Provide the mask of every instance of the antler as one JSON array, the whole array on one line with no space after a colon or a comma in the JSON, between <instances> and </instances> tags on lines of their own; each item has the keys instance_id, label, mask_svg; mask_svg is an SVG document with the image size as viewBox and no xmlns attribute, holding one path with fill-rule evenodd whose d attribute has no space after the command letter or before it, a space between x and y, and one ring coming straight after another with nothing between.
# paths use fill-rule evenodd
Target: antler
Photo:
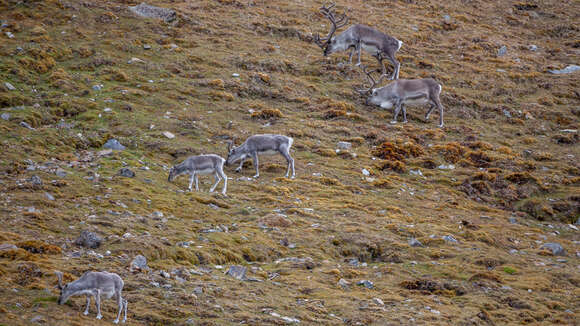
<instances>
[{"instance_id":1,"label":"antler","mask_svg":"<svg viewBox=\"0 0 580 326\"><path fill-rule=\"evenodd\" d=\"M335 3L333 3L328 6L324 5L320 8L320 12L327 18L329 19L332 24L331 29L328 35L324 38L320 38L319 34L314 35L314 42L320 47L324 49L327 46L336 30L337 29L344 26L348 23L347 11L345 11L337 20L332 10L335 6Z\"/></svg>"},{"instance_id":2,"label":"antler","mask_svg":"<svg viewBox=\"0 0 580 326\"><path fill-rule=\"evenodd\" d=\"M58 289L62 289L63 287L62 283L62 279L63 273L59 271L55 271L55 273L58 279L58 283L57 287Z\"/></svg>"},{"instance_id":3,"label":"antler","mask_svg":"<svg viewBox=\"0 0 580 326\"><path fill-rule=\"evenodd\" d=\"M366 66L361 64L360 66L362 70L366 75L368 79L371 84L369 88L365 89L357 89L356 91L362 95L365 95L369 93L376 85L380 83L385 76L386 75L381 75L378 81L374 81L376 80L371 76L372 71L367 71L367 67Z\"/></svg>"},{"instance_id":4,"label":"antler","mask_svg":"<svg viewBox=\"0 0 580 326\"><path fill-rule=\"evenodd\" d=\"M226 143L228 144L227 151L228 149L228 153L230 153L232 148L233 148L234 144L234 139L230 140L227 140Z\"/></svg>"}]
</instances>

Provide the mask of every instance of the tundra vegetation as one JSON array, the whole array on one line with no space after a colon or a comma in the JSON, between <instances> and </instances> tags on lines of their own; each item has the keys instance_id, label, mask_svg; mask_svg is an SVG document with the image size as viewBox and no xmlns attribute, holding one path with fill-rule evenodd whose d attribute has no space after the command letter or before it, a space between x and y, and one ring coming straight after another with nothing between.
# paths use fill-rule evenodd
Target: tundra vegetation
<instances>
[{"instance_id":1,"label":"tundra vegetation","mask_svg":"<svg viewBox=\"0 0 580 326\"><path fill-rule=\"evenodd\" d=\"M109 300L101 306L104 321L82 315L86 302L81 296L59 306L54 270L63 271L63 283L71 282L90 270L117 273L124 281L123 298L128 300L128 325L227 325L231 324L274 325L299 321L306 325L449 325L574 324L578 321L579 274L580 152L577 133L580 126L580 72L549 73L579 63L579 1L428 0L424 1L337 1L338 10L349 9L350 24L369 24L405 43L397 53L401 79L433 78L444 85L440 100L445 108L445 128L424 121L424 109L408 109L408 124L389 124L393 111L367 106L355 91L365 83L361 69L349 64L347 51L324 58L311 33L326 33L328 24L318 11L323 2L264 0L153 1L148 4L176 10L165 20L137 16L127 8L141 1L4 0L0 2L0 237L0 325L109 325L119 309ZM190 156L213 153L225 157L226 141L267 133L291 136L297 179L283 178L287 165L277 157L261 157L261 178L253 179L224 168L231 178L226 194L187 191L186 177L167 183L169 168ZM86 229L104 238L98 248L77 247L74 239ZM363 51L363 62L380 70L375 60ZM124 150L103 149L115 140L124 146ZM202 178L200 187L207 190L213 178ZM235 273L223 274L233 265L246 266ZM133 170L134 177L121 176L119 169ZM139 268L130 264L140 254L139 262ZM351 143L338 149L338 141Z\"/></svg>"}]
</instances>

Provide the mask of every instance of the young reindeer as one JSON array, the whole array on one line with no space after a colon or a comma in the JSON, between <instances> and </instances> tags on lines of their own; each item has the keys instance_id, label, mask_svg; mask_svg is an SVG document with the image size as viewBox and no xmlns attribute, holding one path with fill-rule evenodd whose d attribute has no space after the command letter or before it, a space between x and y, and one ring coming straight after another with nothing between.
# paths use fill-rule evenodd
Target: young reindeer
<instances>
[{"instance_id":1,"label":"young reindeer","mask_svg":"<svg viewBox=\"0 0 580 326\"><path fill-rule=\"evenodd\" d=\"M102 319L101 308L101 295L108 299L115 295L119 309L117 317L113 322L117 324L121 315L121 311L124 310L124 318L121 322L125 323L127 318L127 300L123 299L121 294L124 284L123 280L116 273L100 272L87 272L78 279L72 282L62 285L62 272L56 271L58 282L57 286L61 291L58 301L59 306L63 304L73 295L86 295L86 299L87 305L83 315L88 315L89 312L90 300L91 295L95 298L97 310L97 319Z\"/></svg>"},{"instance_id":2,"label":"young reindeer","mask_svg":"<svg viewBox=\"0 0 580 326\"><path fill-rule=\"evenodd\" d=\"M252 135L241 145L237 147L233 147L233 142L228 142L228 157L226 161L226 165L229 165L237 161L241 160L239 167L235 171L240 172L246 158L250 157L252 158L256 173L253 178L259 177L259 167L258 154L266 154L271 155L280 153L288 162L286 176L287 178L292 168L292 174L291 178L295 178L294 160L290 155L289 150L293 143L293 138L281 135L267 134Z\"/></svg>"},{"instance_id":3,"label":"young reindeer","mask_svg":"<svg viewBox=\"0 0 580 326\"><path fill-rule=\"evenodd\" d=\"M208 154L206 155L192 156L187 158L185 161L172 167L169 174L168 181L171 182L178 176L182 174L191 174L188 191L192 191L192 185L195 179L196 191L199 191L198 180L198 175L208 175L214 173L216 183L210 188L210 192L213 192L221 180L224 179L224 185L221 193L226 196L227 184L227 177L223 170L225 159L215 154Z\"/></svg>"},{"instance_id":4,"label":"young reindeer","mask_svg":"<svg viewBox=\"0 0 580 326\"><path fill-rule=\"evenodd\" d=\"M329 19L332 25L329 33L326 37L321 39L317 33L314 37L315 43L324 50L324 57L333 53L350 49L349 59L349 63L352 64L352 56L356 50L358 53L358 61L356 66L361 65L361 50L366 51L376 58L379 63L382 67L382 76L386 75L386 68L383 61L386 57L394 66L394 71L390 79L398 79L399 75L400 65L395 56L396 52L401 48L403 42L397 39L366 25L358 24L350 26L346 31L335 37L333 36L337 28L345 26L348 21L345 11L337 20L332 10L336 4L332 4L329 6L321 6L320 11L325 17Z\"/></svg>"},{"instance_id":5,"label":"young reindeer","mask_svg":"<svg viewBox=\"0 0 580 326\"><path fill-rule=\"evenodd\" d=\"M440 96L442 88L441 84L431 78L419 79L400 79L392 82L386 86L378 88L374 88L381 80L375 81L370 72L367 71L366 67L362 66L362 70L367 76L372 85L367 89L357 90L360 94L368 96L366 102L367 104L373 104L385 109L395 107L393 120L390 123L396 123L398 115L402 108L403 114L403 123L407 122L405 105L417 105L430 103L430 106L425 116L425 120L428 120L433 109L437 106L439 113L439 123L438 127L442 128L444 124L443 121L443 107L440 100Z\"/></svg>"}]
</instances>

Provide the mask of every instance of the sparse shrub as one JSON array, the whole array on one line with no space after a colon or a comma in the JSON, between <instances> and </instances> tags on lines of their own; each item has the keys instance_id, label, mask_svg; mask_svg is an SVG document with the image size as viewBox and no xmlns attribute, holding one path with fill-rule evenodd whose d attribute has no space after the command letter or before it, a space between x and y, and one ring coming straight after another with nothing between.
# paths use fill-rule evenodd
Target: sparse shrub
<instances>
[{"instance_id":1,"label":"sparse shrub","mask_svg":"<svg viewBox=\"0 0 580 326\"><path fill-rule=\"evenodd\" d=\"M517 271L515 268L507 266L505 266L504 268L503 266L503 271L508 274L512 275L518 272Z\"/></svg>"},{"instance_id":2,"label":"sparse shrub","mask_svg":"<svg viewBox=\"0 0 580 326\"><path fill-rule=\"evenodd\" d=\"M429 169L435 169L437 166L437 164L433 159L429 158L424 158L420 163L422 167Z\"/></svg>"},{"instance_id":3,"label":"sparse shrub","mask_svg":"<svg viewBox=\"0 0 580 326\"><path fill-rule=\"evenodd\" d=\"M105 73L109 75L105 77L106 79L107 80L121 82L127 82L129 79L128 75L123 71L120 69L115 68L112 68L105 70Z\"/></svg>"},{"instance_id":4,"label":"sparse shrub","mask_svg":"<svg viewBox=\"0 0 580 326\"><path fill-rule=\"evenodd\" d=\"M336 110L332 109L325 112L322 117L327 120L346 116L347 112L344 110Z\"/></svg>"},{"instance_id":5,"label":"sparse shrub","mask_svg":"<svg viewBox=\"0 0 580 326\"><path fill-rule=\"evenodd\" d=\"M280 110L278 109L271 109L267 108L269 109L264 109L260 111L254 112L251 114L251 118L256 119L264 119L262 120L273 119L282 118L283 116Z\"/></svg>"},{"instance_id":6,"label":"sparse shrub","mask_svg":"<svg viewBox=\"0 0 580 326\"><path fill-rule=\"evenodd\" d=\"M553 159L553 155L551 153L547 152L536 152L534 153L533 154L533 158L537 161L548 161Z\"/></svg>"},{"instance_id":7,"label":"sparse shrub","mask_svg":"<svg viewBox=\"0 0 580 326\"><path fill-rule=\"evenodd\" d=\"M457 142L451 142L444 145L436 145L432 147L435 151L437 151L442 155L446 162L453 163L457 163L461 159L462 155L466 152L466 148Z\"/></svg>"},{"instance_id":8,"label":"sparse shrub","mask_svg":"<svg viewBox=\"0 0 580 326\"><path fill-rule=\"evenodd\" d=\"M235 98L233 94L226 92L222 91L218 91L212 90L209 94L212 99L215 100L221 100L221 99L232 102Z\"/></svg>"},{"instance_id":9,"label":"sparse shrub","mask_svg":"<svg viewBox=\"0 0 580 326\"><path fill-rule=\"evenodd\" d=\"M527 213L533 217L541 221L549 219L554 216L554 212L551 206L548 205L539 199L537 198L533 198L525 201L520 205L519 210Z\"/></svg>"},{"instance_id":10,"label":"sparse shrub","mask_svg":"<svg viewBox=\"0 0 580 326\"><path fill-rule=\"evenodd\" d=\"M531 181L537 184L539 184L540 183L537 178L534 177L527 172L515 172L505 176L504 178L509 181L517 184L520 185Z\"/></svg>"},{"instance_id":11,"label":"sparse shrub","mask_svg":"<svg viewBox=\"0 0 580 326\"><path fill-rule=\"evenodd\" d=\"M384 142L371 152L376 157L388 160L404 161L406 157L414 156L413 157L419 156L423 154L423 149L418 145L412 142L406 142L401 145L390 142Z\"/></svg>"},{"instance_id":12,"label":"sparse shrub","mask_svg":"<svg viewBox=\"0 0 580 326\"><path fill-rule=\"evenodd\" d=\"M576 133L572 135L558 135L553 137L556 143L561 144L575 144L577 143L579 138L577 133Z\"/></svg>"},{"instance_id":13,"label":"sparse shrub","mask_svg":"<svg viewBox=\"0 0 580 326\"><path fill-rule=\"evenodd\" d=\"M477 167L488 167L491 162L495 160L495 158L488 154L480 150L475 150L477 151L470 151L465 154L466 161L473 165Z\"/></svg>"},{"instance_id":14,"label":"sparse shrub","mask_svg":"<svg viewBox=\"0 0 580 326\"><path fill-rule=\"evenodd\" d=\"M375 187L387 189L391 189L394 188L394 184L389 180L387 179L381 178L376 180L371 184Z\"/></svg>"},{"instance_id":15,"label":"sparse shrub","mask_svg":"<svg viewBox=\"0 0 580 326\"><path fill-rule=\"evenodd\" d=\"M20 248L24 249L32 253L49 254L59 254L62 252L61 248L38 240L28 240L30 241L25 241L15 244Z\"/></svg>"},{"instance_id":16,"label":"sparse shrub","mask_svg":"<svg viewBox=\"0 0 580 326\"><path fill-rule=\"evenodd\" d=\"M406 171L406 164L401 161L396 160L394 161L390 161L387 160L380 162L377 164L377 168L381 170L385 170L389 169L399 173L405 173Z\"/></svg>"},{"instance_id":17,"label":"sparse shrub","mask_svg":"<svg viewBox=\"0 0 580 326\"><path fill-rule=\"evenodd\" d=\"M23 263L18 265L18 272L15 276L15 282L22 286L26 286L34 282L38 278L42 277L43 273L36 264L31 262Z\"/></svg>"},{"instance_id":18,"label":"sparse shrub","mask_svg":"<svg viewBox=\"0 0 580 326\"><path fill-rule=\"evenodd\" d=\"M322 147L315 149L314 152L322 156L329 157L336 157L337 155L337 154L333 149Z\"/></svg>"},{"instance_id":19,"label":"sparse shrub","mask_svg":"<svg viewBox=\"0 0 580 326\"><path fill-rule=\"evenodd\" d=\"M19 64L28 70L33 70L38 73L43 74L51 70L55 67L56 63L53 57L48 54L44 49L35 48L28 51L32 58L26 57L19 59Z\"/></svg>"},{"instance_id":20,"label":"sparse shrub","mask_svg":"<svg viewBox=\"0 0 580 326\"><path fill-rule=\"evenodd\" d=\"M208 86L210 86L210 87L222 90L224 89L225 85L224 81L221 79L215 79L208 82Z\"/></svg>"},{"instance_id":21,"label":"sparse shrub","mask_svg":"<svg viewBox=\"0 0 580 326\"><path fill-rule=\"evenodd\" d=\"M498 283L502 283L502 280L500 276L495 273L491 272L480 272L482 273L477 273L473 275L469 278L469 281L472 282L479 280L488 280L493 281Z\"/></svg>"}]
</instances>

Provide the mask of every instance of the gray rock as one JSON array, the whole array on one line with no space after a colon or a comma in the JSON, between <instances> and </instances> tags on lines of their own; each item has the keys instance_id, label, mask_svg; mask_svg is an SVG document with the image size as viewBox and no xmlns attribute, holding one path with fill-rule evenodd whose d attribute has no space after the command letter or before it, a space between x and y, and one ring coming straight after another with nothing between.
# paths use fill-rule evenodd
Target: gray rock
<instances>
[{"instance_id":1,"label":"gray rock","mask_svg":"<svg viewBox=\"0 0 580 326\"><path fill-rule=\"evenodd\" d=\"M33 175L29 180L32 184L37 185L42 185L43 183L41 179L41 178L36 175Z\"/></svg>"},{"instance_id":2,"label":"gray rock","mask_svg":"<svg viewBox=\"0 0 580 326\"><path fill-rule=\"evenodd\" d=\"M16 90L16 86L15 88L11 83L7 82L4 83L4 84L7 89L11 91Z\"/></svg>"},{"instance_id":3,"label":"gray rock","mask_svg":"<svg viewBox=\"0 0 580 326\"><path fill-rule=\"evenodd\" d=\"M166 22L171 22L176 20L177 16L175 11L170 9L153 6L145 4L144 2L136 6L129 6L129 10L141 17L150 18L155 18L164 20Z\"/></svg>"},{"instance_id":4,"label":"gray rock","mask_svg":"<svg viewBox=\"0 0 580 326\"><path fill-rule=\"evenodd\" d=\"M62 170L64 169L59 168L55 171L55 175L57 175L59 177L65 177L67 175L66 171Z\"/></svg>"},{"instance_id":5,"label":"gray rock","mask_svg":"<svg viewBox=\"0 0 580 326\"><path fill-rule=\"evenodd\" d=\"M143 256L141 255L137 255L133 260L130 265L130 271L132 272L136 270L141 270L141 271L150 269L147 265L147 259Z\"/></svg>"},{"instance_id":6,"label":"gray rock","mask_svg":"<svg viewBox=\"0 0 580 326\"><path fill-rule=\"evenodd\" d=\"M103 240L99 235L94 232L89 231L87 230L83 230L79 236L75 241L75 245L88 248L93 248L91 249L97 248L101 245Z\"/></svg>"},{"instance_id":7,"label":"gray rock","mask_svg":"<svg viewBox=\"0 0 580 326\"><path fill-rule=\"evenodd\" d=\"M20 126L21 126L28 129L33 130L35 130L35 128L34 128L27 123L28 122L22 121L20 122Z\"/></svg>"},{"instance_id":8,"label":"gray rock","mask_svg":"<svg viewBox=\"0 0 580 326\"><path fill-rule=\"evenodd\" d=\"M203 294L203 288L201 287L196 287L193 289L193 293L197 295L199 295Z\"/></svg>"},{"instance_id":9,"label":"gray rock","mask_svg":"<svg viewBox=\"0 0 580 326\"><path fill-rule=\"evenodd\" d=\"M448 16L447 14L443 16L445 22L449 24L451 22L451 18L449 14Z\"/></svg>"},{"instance_id":10,"label":"gray rock","mask_svg":"<svg viewBox=\"0 0 580 326\"><path fill-rule=\"evenodd\" d=\"M412 247L422 247L424 246L420 241L415 238L412 238L408 240L408 244Z\"/></svg>"},{"instance_id":11,"label":"gray rock","mask_svg":"<svg viewBox=\"0 0 580 326\"><path fill-rule=\"evenodd\" d=\"M349 142L341 141L337 143L337 146L339 149L348 150L352 148L352 144Z\"/></svg>"},{"instance_id":12,"label":"gray rock","mask_svg":"<svg viewBox=\"0 0 580 326\"><path fill-rule=\"evenodd\" d=\"M45 320L44 316L40 315L37 315L30 319L30 322L35 323L46 323L46 318Z\"/></svg>"},{"instance_id":13,"label":"gray rock","mask_svg":"<svg viewBox=\"0 0 580 326\"><path fill-rule=\"evenodd\" d=\"M445 235L447 236L443 236L442 239L448 242L455 243L459 242L451 235Z\"/></svg>"},{"instance_id":14,"label":"gray rock","mask_svg":"<svg viewBox=\"0 0 580 326\"><path fill-rule=\"evenodd\" d=\"M152 45L147 44L143 45L143 49L148 50L149 50L153 47L150 46Z\"/></svg>"},{"instance_id":15,"label":"gray rock","mask_svg":"<svg viewBox=\"0 0 580 326\"><path fill-rule=\"evenodd\" d=\"M119 143L119 141L115 139L110 139L102 146L106 149L119 150L124 150L126 147Z\"/></svg>"},{"instance_id":16,"label":"gray rock","mask_svg":"<svg viewBox=\"0 0 580 326\"><path fill-rule=\"evenodd\" d=\"M362 286L364 286L369 289L373 289L374 287L374 283L368 280L362 280L358 282L357 281L357 285Z\"/></svg>"},{"instance_id":17,"label":"gray rock","mask_svg":"<svg viewBox=\"0 0 580 326\"><path fill-rule=\"evenodd\" d=\"M503 45L504 46L501 46L497 53L498 58L499 57L503 56L507 54L507 46Z\"/></svg>"},{"instance_id":18,"label":"gray rock","mask_svg":"<svg viewBox=\"0 0 580 326\"><path fill-rule=\"evenodd\" d=\"M357 258L353 258L351 259L350 259L348 263L349 263L349 265L356 267L360 266L358 265L360 264L358 259Z\"/></svg>"},{"instance_id":19,"label":"gray rock","mask_svg":"<svg viewBox=\"0 0 580 326\"><path fill-rule=\"evenodd\" d=\"M517 222L518 222L516 218L512 217L510 217L509 220L510 223L513 224L517 224Z\"/></svg>"},{"instance_id":20,"label":"gray rock","mask_svg":"<svg viewBox=\"0 0 580 326\"><path fill-rule=\"evenodd\" d=\"M566 67L567 68L556 70L549 70L550 73L555 74L568 74L580 70L580 66L576 65L570 65Z\"/></svg>"},{"instance_id":21,"label":"gray rock","mask_svg":"<svg viewBox=\"0 0 580 326\"><path fill-rule=\"evenodd\" d=\"M237 265L232 265L225 274L233 277L239 280L244 280L247 269L246 267Z\"/></svg>"},{"instance_id":22,"label":"gray rock","mask_svg":"<svg viewBox=\"0 0 580 326\"><path fill-rule=\"evenodd\" d=\"M563 256L566 255L566 252L562 246L558 243L546 243L540 247L540 250L547 250L551 251L553 255L559 256Z\"/></svg>"},{"instance_id":23,"label":"gray rock","mask_svg":"<svg viewBox=\"0 0 580 326\"><path fill-rule=\"evenodd\" d=\"M186 320L186 325L195 325L195 320L192 318L190 318Z\"/></svg>"},{"instance_id":24,"label":"gray rock","mask_svg":"<svg viewBox=\"0 0 580 326\"><path fill-rule=\"evenodd\" d=\"M47 192L45 192L45 195L48 200L53 201L55 200L54 196L51 194Z\"/></svg>"},{"instance_id":25,"label":"gray rock","mask_svg":"<svg viewBox=\"0 0 580 326\"><path fill-rule=\"evenodd\" d=\"M162 270L161 272L160 270L160 275L164 278L169 278L172 276L167 272Z\"/></svg>"},{"instance_id":26,"label":"gray rock","mask_svg":"<svg viewBox=\"0 0 580 326\"><path fill-rule=\"evenodd\" d=\"M8 121L10 118L12 116L8 113L3 113L0 115L0 119L1 118L6 121Z\"/></svg>"},{"instance_id":27,"label":"gray rock","mask_svg":"<svg viewBox=\"0 0 580 326\"><path fill-rule=\"evenodd\" d=\"M102 90L103 87L105 87L101 84L96 84L98 85L93 85L92 88L93 90L98 91Z\"/></svg>"},{"instance_id":28,"label":"gray rock","mask_svg":"<svg viewBox=\"0 0 580 326\"><path fill-rule=\"evenodd\" d=\"M350 283L344 279L342 278L338 281L338 285L342 287L343 289L347 289L349 287Z\"/></svg>"},{"instance_id":29,"label":"gray rock","mask_svg":"<svg viewBox=\"0 0 580 326\"><path fill-rule=\"evenodd\" d=\"M131 170L127 168L121 168L118 173L121 176L131 178L135 177L135 173Z\"/></svg>"},{"instance_id":30,"label":"gray rock","mask_svg":"<svg viewBox=\"0 0 580 326\"><path fill-rule=\"evenodd\" d=\"M8 31L4 33L6 34L5 35L9 38L11 39L14 38L14 34Z\"/></svg>"},{"instance_id":31,"label":"gray rock","mask_svg":"<svg viewBox=\"0 0 580 326\"><path fill-rule=\"evenodd\" d=\"M537 46L532 44L533 45L529 45L528 47L528 51L529 50L534 52L538 50L538 47Z\"/></svg>"},{"instance_id":32,"label":"gray rock","mask_svg":"<svg viewBox=\"0 0 580 326\"><path fill-rule=\"evenodd\" d=\"M12 244L5 243L1 243L3 244L0 244L0 251L9 250L18 249L18 247Z\"/></svg>"}]
</instances>

